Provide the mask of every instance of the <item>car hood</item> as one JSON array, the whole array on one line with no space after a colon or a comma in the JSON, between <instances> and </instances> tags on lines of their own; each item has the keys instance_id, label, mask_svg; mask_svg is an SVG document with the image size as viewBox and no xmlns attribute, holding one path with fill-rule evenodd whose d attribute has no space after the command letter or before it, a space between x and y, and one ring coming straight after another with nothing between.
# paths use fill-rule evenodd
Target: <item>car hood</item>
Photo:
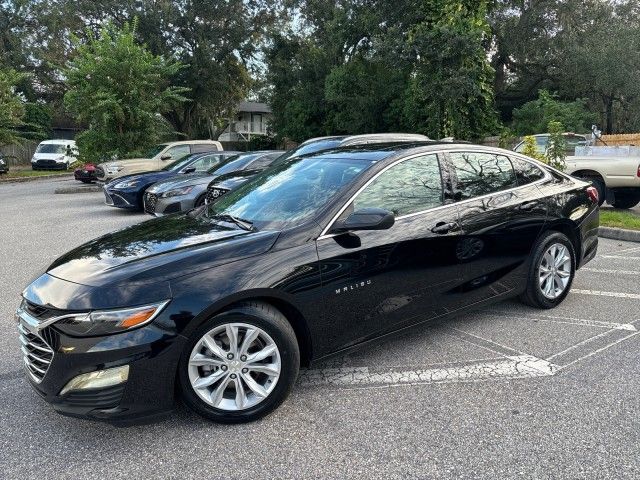
<instances>
[{"instance_id":1,"label":"car hood","mask_svg":"<svg viewBox=\"0 0 640 480\"><path fill-rule=\"evenodd\" d=\"M238 172L234 175L227 175L219 177L215 182L215 186L231 190L247 182L256 175L259 171L253 171L252 173L246 172Z\"/></svg>"},{"instance_id":2,"label":"car hood","mask_svg":"<svg viewBox=\"0 0 640 480\"><path fill-rule=\"evenodd\" d=\"M48 275L74 283L92 286L111 286L126 283L167 281L173 278L262 253L270 249L278 236L278 231L246 231L229 224L213 222L201 216L178 214L150 220L115 232L93 240L69 252L56 260L47 271Z\"/></svg>"},{"instance_id":3,"label":"car hood","mask_svg":"<svg viewBox=\"0 0 640 480\"><path fill-rule=\"evenodd\" d=\"M152 172L147 172L136 174L127 175L117 178L108 184L107 183L108 187L112 187L116 184L125 181L139 181L140 183L136 188L141 186L148 185L166 179L174 177L180 175L179 172L171 171L150 171Z\"/></svg>"},{"instance_id":4,"label":"car hood","mask_svg":"<svg viewBox=\"0 0 640 480\"><path fill-rule=\"evenodd\" d=\"M175 177L160 181L156 183L148 189L149 192L154 193L160 193L179 188L198 185L207 184L217 176L206 173L192 173L182 175L178 178Z\"/></svg>"}]
</instances>

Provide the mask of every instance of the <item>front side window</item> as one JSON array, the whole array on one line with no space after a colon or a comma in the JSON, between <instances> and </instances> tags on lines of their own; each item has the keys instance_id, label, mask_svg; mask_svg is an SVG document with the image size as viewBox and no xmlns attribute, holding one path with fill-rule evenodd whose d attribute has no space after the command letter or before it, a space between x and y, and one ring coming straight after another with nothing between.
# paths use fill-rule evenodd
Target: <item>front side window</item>
<instances>
[{"instance_id":1,"label":"front side window","mask_svg":"<svg viewBox=\"0 0 640 480\"><path fill-rule=\"evenodd\" d=\"M221 160L219 155L212 154L210 155L205 155L201 157L193 163L190 167L195 168L197 172L205 171L219 164Z\"/></svg>"},{"instance_id":2,"label":"front side window","mask_svg":"<svg viewBox=\"0 0 640 480\"><path fill-rule=\"evenodd\" d=\"M541 169L529 162L513 157L511 159L515 172L517 180L519 186L526 185L534 182L543 179L545 175Z\"/></svg>"},{"instance_id":3,"label":"front side window","mask_svg":"<svg viewBox=\"0 0 640 480\"><path fill-rule=\"evenodd\" d=\"M171 147L166 153L170 155L172 159L177 160L175 159L179 159L184 156L190 154L190 149L189 145L176 145L178 146Z\"/></svg>"},{"instance_id":4,"label":"front side window","mask_svg":"<svg viewBox=\"0 0 640 480\"><path fill-rule=\"evenodd\" d=\"M441 176L437 155L426 155L420 157L412 158L395 165L382 173L361 192L354 200L353 209L357 210L368 207L377 207L393 212L396 216L400 216L418 212L442 205L443 201L443 194Z\"/></svg>"},{"instance_id":5,"label":"front side window","mask_svg":"<svg viewBox=\"0 0 640 480\"><path fill-rule=\"evenodd\" d=\"M464 200L497 192L517 186L516 176L510 160L505 156L486 153L462 152L451 152L450 156L454 179L454 200Z\"/></svg>"}]
</instances>

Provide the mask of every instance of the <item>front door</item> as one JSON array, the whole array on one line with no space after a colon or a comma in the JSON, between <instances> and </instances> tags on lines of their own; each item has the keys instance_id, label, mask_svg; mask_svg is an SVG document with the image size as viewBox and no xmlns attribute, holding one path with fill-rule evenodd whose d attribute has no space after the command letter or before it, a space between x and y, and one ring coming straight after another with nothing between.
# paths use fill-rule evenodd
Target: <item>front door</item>
<instances>
[{"instance_id":1,"label":"front door","mask_svg":"<svg viewBox=\"0 0 640 480\"><path fill-rule=\"evenodd\" d=\"M384 170L353 199L339 218L346 218L351 212L367 207L377 207L392 211L396 217L395 224L388 230L352 232L338 235L330 235L319 238L317 244L324 296L326 296L325 313L328 326L323 345L319 345L319 350L325 353L440 315L448 309L446 292L458 283L456 244L459 231L457 206L443 204L443 186L437 155L431 154L407 159Z\"/></svg>"}]
</instances>

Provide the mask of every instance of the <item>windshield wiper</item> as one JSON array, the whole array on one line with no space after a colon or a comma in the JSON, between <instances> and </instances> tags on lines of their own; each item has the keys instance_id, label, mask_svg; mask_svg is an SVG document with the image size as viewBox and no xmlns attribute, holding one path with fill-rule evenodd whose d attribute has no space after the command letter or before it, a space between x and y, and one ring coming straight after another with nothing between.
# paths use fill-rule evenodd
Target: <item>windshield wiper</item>
<instances>
[{"instance_id":1,"label":"windshield wiper","mask_svg":"<svg viewBox=\"0 0 640 480\"><path fill-rule=\"evenodd\" d=\"M249 231L253 230L253 223L247 220L236 217L232 215L226 214L213 214L210 218L218 219L229 222L235 224L244 230Z\"/></svg>"}]
</instances>

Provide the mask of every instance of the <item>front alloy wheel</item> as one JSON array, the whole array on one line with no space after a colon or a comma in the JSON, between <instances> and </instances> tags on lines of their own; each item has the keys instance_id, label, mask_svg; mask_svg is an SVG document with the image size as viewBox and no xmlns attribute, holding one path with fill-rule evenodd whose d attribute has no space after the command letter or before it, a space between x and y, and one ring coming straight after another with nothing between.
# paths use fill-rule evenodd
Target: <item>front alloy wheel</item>
<instances>
[{"instance_id":1,"label":"front alloy wheel","mask_svg":"<svg viewBox=\"0 0 640 480\"><path fill-rule=\"evenodd\" d=\"M178 375L182 399L192 409L208 419L222 423L236 423L252 421L263 417L279 406L289 394L296 380L300 364L300 352L297 337L291 325L285 316L270 304L257 301L249 301L232 306L209 319L191 333L180 360Z\"/></svg>"},{"instance_id":2,"label":"front alloy wheel","mask_svg":"<svg viewBox=\"0 0 640 480\"><path fill-rule=\"evenodd\" d=\"M242 323L228 323L216 327L204 335L195 345L189 358L189 379L196 394L205 402L215 408L227 411L237 411L251 408L266 399L275 387L280 376L281 366L280 352L273 339L262 328Z\"/></svg>"}]
</instances>

